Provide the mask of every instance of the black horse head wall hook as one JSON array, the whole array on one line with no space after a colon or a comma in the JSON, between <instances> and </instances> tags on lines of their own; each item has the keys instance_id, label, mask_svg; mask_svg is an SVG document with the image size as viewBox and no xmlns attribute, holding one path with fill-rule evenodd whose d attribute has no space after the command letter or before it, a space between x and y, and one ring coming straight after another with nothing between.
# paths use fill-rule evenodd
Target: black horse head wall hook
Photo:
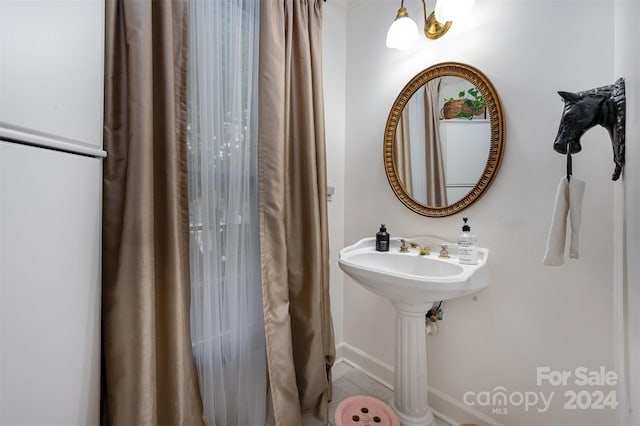
<instances>
[{"instance_id":1,"label":"black horse head wall hook","mask_svg":"<svg viewBox=\"0 0 640 426\"><path fill-rule=\"evenodd\" d=\"M564 110L560 122L559 130L553 145L555 151L563 154L580 152L582 148L580 142L581 136L588 130L596 125L601 125L607 129L611 138L615 168L612 178L614 181L618 179L622 171L625 161L625 124L626 104L624 79L620 78L614 84L576 93L564 92L558 92L565 102Z\"/></svg>"}]
</instances>

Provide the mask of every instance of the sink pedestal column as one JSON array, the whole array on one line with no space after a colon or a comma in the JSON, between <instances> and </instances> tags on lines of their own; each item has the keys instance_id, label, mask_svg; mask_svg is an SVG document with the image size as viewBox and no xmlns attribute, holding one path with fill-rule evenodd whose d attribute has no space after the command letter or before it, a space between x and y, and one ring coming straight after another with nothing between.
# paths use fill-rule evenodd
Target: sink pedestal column
<instances>
[{"instance_id":1,"label":"sink pedestal column","mask_svg":"<svg viewBox=\"0 0 640 426\"><path fill-rule=\"evenodd\" d=\"M392 405L399 419L402 426L431 426L433 422L433 415L428 403L426 337L425 314L432 305L411 305L394 303L396 311L396 343L394 365L394 391Z\"/></svg>"}]
</instances>

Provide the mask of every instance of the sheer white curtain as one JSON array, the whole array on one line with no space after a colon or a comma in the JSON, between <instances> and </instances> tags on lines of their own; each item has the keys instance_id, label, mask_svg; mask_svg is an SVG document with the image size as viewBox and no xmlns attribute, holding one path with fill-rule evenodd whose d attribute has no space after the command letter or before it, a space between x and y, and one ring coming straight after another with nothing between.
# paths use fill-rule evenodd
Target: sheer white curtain
<instances>
[{"instance_id":1,"label":"sheer white curtain","mask_svg":"<svg viewBox=\"0 0 640 426\"><path fill-rule=\"evenodd\" d=\"M207 425L264 425L267 389L265 344L260 276L257 194L257 83L259 19L259 0L191 0L188 110L189 128L188 144L191 278L192 284L191 333Z\"/></svg>"}]
</instances>

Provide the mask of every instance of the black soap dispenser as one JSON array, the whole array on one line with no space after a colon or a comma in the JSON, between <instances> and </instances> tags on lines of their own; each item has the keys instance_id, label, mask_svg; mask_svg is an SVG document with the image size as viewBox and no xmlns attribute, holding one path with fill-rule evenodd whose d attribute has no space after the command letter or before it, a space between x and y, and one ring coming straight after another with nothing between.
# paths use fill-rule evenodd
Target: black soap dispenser
<instances>
[{"instance_id":1,"label":"black soap dispenser","mask_svg":"<svg viewBox=\"0 0 640 426\"><path fill-rule=\"evenodd\" d=\"M379 231L376 235L376 251L385 252L389 251L389 245L390 237L388 233L386 232L386 228L384 224L382 224Z\"/></svg>"}]
</instances>

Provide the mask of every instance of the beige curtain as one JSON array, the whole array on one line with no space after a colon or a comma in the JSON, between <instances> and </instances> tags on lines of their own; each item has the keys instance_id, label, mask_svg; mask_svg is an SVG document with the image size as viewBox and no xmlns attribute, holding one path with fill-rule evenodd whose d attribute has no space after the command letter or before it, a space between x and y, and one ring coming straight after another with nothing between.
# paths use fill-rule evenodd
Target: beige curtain
<instances>
[{"instance_id":1,"label":"beige curtain","mask_svg":"<svg viewBox=\"0 0 640 426\"><path fill-rule=\"evenodd\" d=\"M401 117L398 123L395 138L394 152L395 166L401 183L405 190L409 194L413 194L413 185L411 159L411 145L409 126L409 112L410 106L407 102L401 113Z\"/></svg>"},{"instance_id":2,"label":"beige curtain","mask_svg":"<svg viewBox=\"0 0 640 426\"><path fill-rule=\"evenodd\" d=\"M188 256L189 250L188 240L189 234L186 171L186 89L188 1L106 0L106 37L104 142L108 156L104 164L103 201L103 424L130 426L153 425L202 425L202 408L192 356L189 328L190 285Z\"/></svg>"},{"instance_id":3,"label":"beige curtain","mask_svg":"<svg viewBox=\"0 0 640 426\"><path fill-rule=\"evenodd\" d=\"M259 97L259 130L258 149L260 230L263 300L268 367L275 423L279 426L324 425L327 421L327 409L330 396L330 370L335 357L335 351L329 301L329 280L324 117L321 66L321 42L322 0L272 0L261 2Z\"/></svg>"},{"instance_id":4,"label":"beige curtain","mask_svg":"<svg viewBox=\"0 0 640 426\"><path fill-rule=\"evenodd\" d=\"M425 125L426 157L426 164L427 204L431 207L443 207L448 205L447 198L444 165L442 147L439 128L439 89L441 84L442 78L438 77L430 80L425 84L424 95Z\"/></svg>"}]
</instances>

